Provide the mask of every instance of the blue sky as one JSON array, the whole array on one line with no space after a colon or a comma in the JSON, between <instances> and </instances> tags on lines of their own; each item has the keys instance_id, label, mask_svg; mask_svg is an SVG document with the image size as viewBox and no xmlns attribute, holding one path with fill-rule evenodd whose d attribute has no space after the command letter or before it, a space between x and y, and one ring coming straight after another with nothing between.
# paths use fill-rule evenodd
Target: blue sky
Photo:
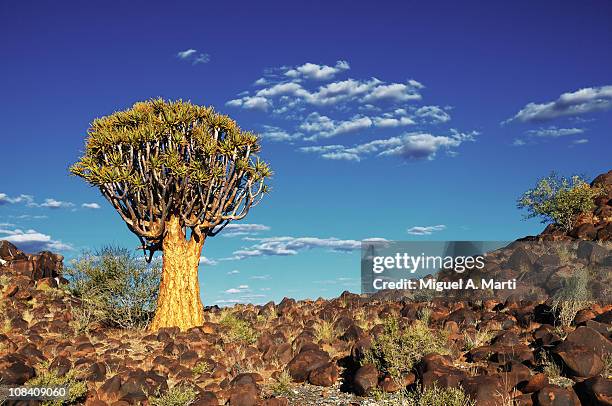
<instances>
[{"instance_id":1,"label":"blue sky","mask_svg":"<svg viewBox=\"0 0 612 406\"><path fill-rule=\"evenodd\" d=\"M510 240L537 232L543 227L535 220L524 222L515 206L517 196L553 169L564 174L581 173L589 177L610 169L610 132L612 121L612 3L603 0L576 2L541 1L319 2L234 2L231 7L206 2L86 2L0 2L0 115L2 119L0 146L0 238L8 238L29 249L51 248L73 258L79 251L110 243L131 247L138 242L98 192L68 174L67 167L78 158L91 119L128 107L136 101L159 96L213 106L236 119L242 127L263 135L263 156L274 167L273 192L236 227L206 242L201 277L204 303L221 304L337 295L345 289L359 291L359 241L370 237L397 240Z\"/></svg>"}]
</instances>

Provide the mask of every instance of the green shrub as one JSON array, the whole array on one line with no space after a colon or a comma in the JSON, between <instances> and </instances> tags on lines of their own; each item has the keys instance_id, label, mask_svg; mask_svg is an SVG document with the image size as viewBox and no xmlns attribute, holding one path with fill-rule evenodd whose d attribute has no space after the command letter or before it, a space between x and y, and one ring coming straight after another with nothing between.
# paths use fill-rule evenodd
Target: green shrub
<instances>
[{"instance_id":1,"label":"green shrub","mask_svg":"<svg viewBox=\"0 0 612 406\"><path fill-rule=\"evenodd\" d=\"M233 342L237 341L244 342L248 344L252 344L256 342L258 337L257 331L253 329L249 323L236 317L236 316L228 312L220 321L220 324L228 328L227 338L229 342Z\"/></svg>"},{"instance_id":2,"label":"green shrub","mask_svg":"<svg viewBox=\"0 0 612 406\"><path fill-rule=\"evenodd\" d=\"M593 199L602 194L602 188L592 188L584 179L576 175L570 178L560 177L553 173L538 182L535 188L527 190L518 201L517 206L521 209L527 209L528 213L525 218L541 217L543 223L553 222L567 232L571 229L578 215L592 211L595 207Z\"/></svg>"},{"instance_id":3,"label":"green shrub","mask_svg":"<svg viewBox=\"0 0 612 406\"><path fill-rule=\"evenodd\" d=\"M369 364L375 365L379 371L385 372L398 379L405 373L411 370L414 365L420 361L423 356L429 353L448 354L446 332L432 330L425 324L419 320L402 330L397 319L389 317L383 321L383 332L373 338L371 349L366 351L362 360L362 365Z\"/></svg>"},{"instance_id":4,"label":"green shrub","mask_svg":"<svg viewBox=\"0 0 612 406\"><path fill-rule=\"evenodd\" d=\"M151 320L155 310L161 275L161 268L156 264L150 265L135 255L130 250L114 247L106 247L95 253L85 253L79 258L71 262L71 266L66 270L66 275L70 282L69 288L71 293L82 300L82 306L73 310L76 316L78 328L87 329L92 323L101 322L114 327L127 328L145 328Z\"/></svg>"},{"instance_id":5,"label":"green shrub","mask_svg":"<svg viewBox=\"0 0 612 406\"><path fill-rule=\"evenodd\" d=\"M148 399L150 406L188 406L194 403L198 393L191 387L184 385L177 385L162 395L158 395L155 397L149 397Z\"/></svg>"},{"instance_id":6,"label":"green shrub","mask_svg":"<svg viewBox=\"0 0 612 406\"><path fill-rule=\"evenodd\" d=\"M78 400L82 400L87 392L87 387L86 382L76 379L77 372L72 370L63 376L59 376L57 372L49 368L49 362L47 361L40 364L36 367L36 376L24 384L27 387L66 387L68 391L68 395L66 399L60 400L52 400L42 401L42 406L59 406L75 404Z\"/></svg>"},{"instance_id":7,"label":"green shrub","mask_svg":"<svg viewBox=\"0 0 612 406\"><path fill-rule=\"evenodd\" d=\"M202 362L197 363L192 369L193 374L198 375L202 375L202 374L211 372L211 366L206 362L202 361Z\"/></svg>"}]
</instances>

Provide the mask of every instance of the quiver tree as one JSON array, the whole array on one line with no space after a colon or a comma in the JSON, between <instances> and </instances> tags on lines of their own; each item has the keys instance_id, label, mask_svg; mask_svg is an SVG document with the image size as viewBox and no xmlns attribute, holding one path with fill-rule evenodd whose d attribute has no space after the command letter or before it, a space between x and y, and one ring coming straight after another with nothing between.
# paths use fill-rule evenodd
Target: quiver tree
<instances>
[{"instance_id":1,"label":"quiver tree","mask_svg":"<svg viewBox=\"0 0 612 406\"><path fill-rule=\"evenodd\" d=\"M202 248L206 238L218 234L230 221L243 219L251 207L256 206L267 191L266 181L271 175L270 167L255 156L261 150L256 134L241 130L233 120L208 108L181 101L171 102L157 99L134 104L132 108L94 120L89 130L84 155L70 169L71 173L84 179L91 185L98 188L116 210L132 232L138 236L149 262L156 251L163 251L163 268L157 310L150 328L155 330L161 327L177 326L185 329L203 324L203 308L199 294L198 268Z\"/></svg>"}]
</instances>

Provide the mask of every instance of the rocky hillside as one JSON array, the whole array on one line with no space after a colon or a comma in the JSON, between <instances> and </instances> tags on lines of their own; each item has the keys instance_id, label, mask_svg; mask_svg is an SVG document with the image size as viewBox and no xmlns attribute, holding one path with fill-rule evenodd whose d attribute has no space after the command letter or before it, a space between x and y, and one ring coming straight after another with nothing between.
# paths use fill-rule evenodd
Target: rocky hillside
<instances>
[{"instance_id":1,"label":"rocky hillside","mask_svg":"<svg viewBox=\"0 0 612 406\"><path fill-rule=\"evenodd\" d=\"M578 313L571 325L560 326L549 303L506 301L447 302L436 299L428 303L392 299L381 294L371 299L348 293L334 300L298 301L288 299L263 306L238 305L230 309L207 308L205 325L183 332L171 328L153 332L105 329L101 327L85 328L79 301L66 292L61 274L61 257L47 252L28 256L9 243L1 242L0 253L4 265L0 266L0 376L3 385L24 385L64 378L74 389L75 404L98 405L216 405L348 405L409 404L399 394L402 389L462 387L468 396L483 405L612 405L611 355L612 306L594 304ZM39 404L12 401L8 404Z\"/></svg>"}]
</instances>

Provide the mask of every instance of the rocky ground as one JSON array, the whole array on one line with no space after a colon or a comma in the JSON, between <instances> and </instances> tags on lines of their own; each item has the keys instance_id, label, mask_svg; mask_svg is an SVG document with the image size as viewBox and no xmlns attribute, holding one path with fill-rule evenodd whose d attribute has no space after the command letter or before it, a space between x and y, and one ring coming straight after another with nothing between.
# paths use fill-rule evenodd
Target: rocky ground
<instances>
[{"instance_id":1,"label":"rocky ground","mask_svg":"<svg viewBox=\"0 0 612 406\"><path fill-rule=\"evenodd\" d=\"M404 395L404 388L418 392L430 388L460 388L479 405L612 405L612 306L607 296L610 274L596 277L599 300L581 303L585 307L564 321L552 297L540 300L490 299L416 301L389 291L368 297L345 292L339 298L297 301L289 299L263 306L239 305L226 309L206 308L206 323L183 333L174 328L151 332L89 326L80 301L68 293L61 275L62 257L47 252L28 256L6 241L0 244L0 386L37 385L61 382L72 387L73 403L100 406L147 405L360 405L409 404ZM609 243L596 246L586 240L610 240L612 194L598 201L597 210L566 237L550 226L541 236L527 240L564 240L579 237L586 242L574 242L577 266L590 269L595 265L608 269L612 259ZM515 260L520 270L540 274L541 284L548 285L567 273L567 268L556 255L519 247L492 258L501 273ZM596 180L612 186L612 171ZM10 404L36 405L41 402L6 401Z\"/></svg>"}]
</instances>

